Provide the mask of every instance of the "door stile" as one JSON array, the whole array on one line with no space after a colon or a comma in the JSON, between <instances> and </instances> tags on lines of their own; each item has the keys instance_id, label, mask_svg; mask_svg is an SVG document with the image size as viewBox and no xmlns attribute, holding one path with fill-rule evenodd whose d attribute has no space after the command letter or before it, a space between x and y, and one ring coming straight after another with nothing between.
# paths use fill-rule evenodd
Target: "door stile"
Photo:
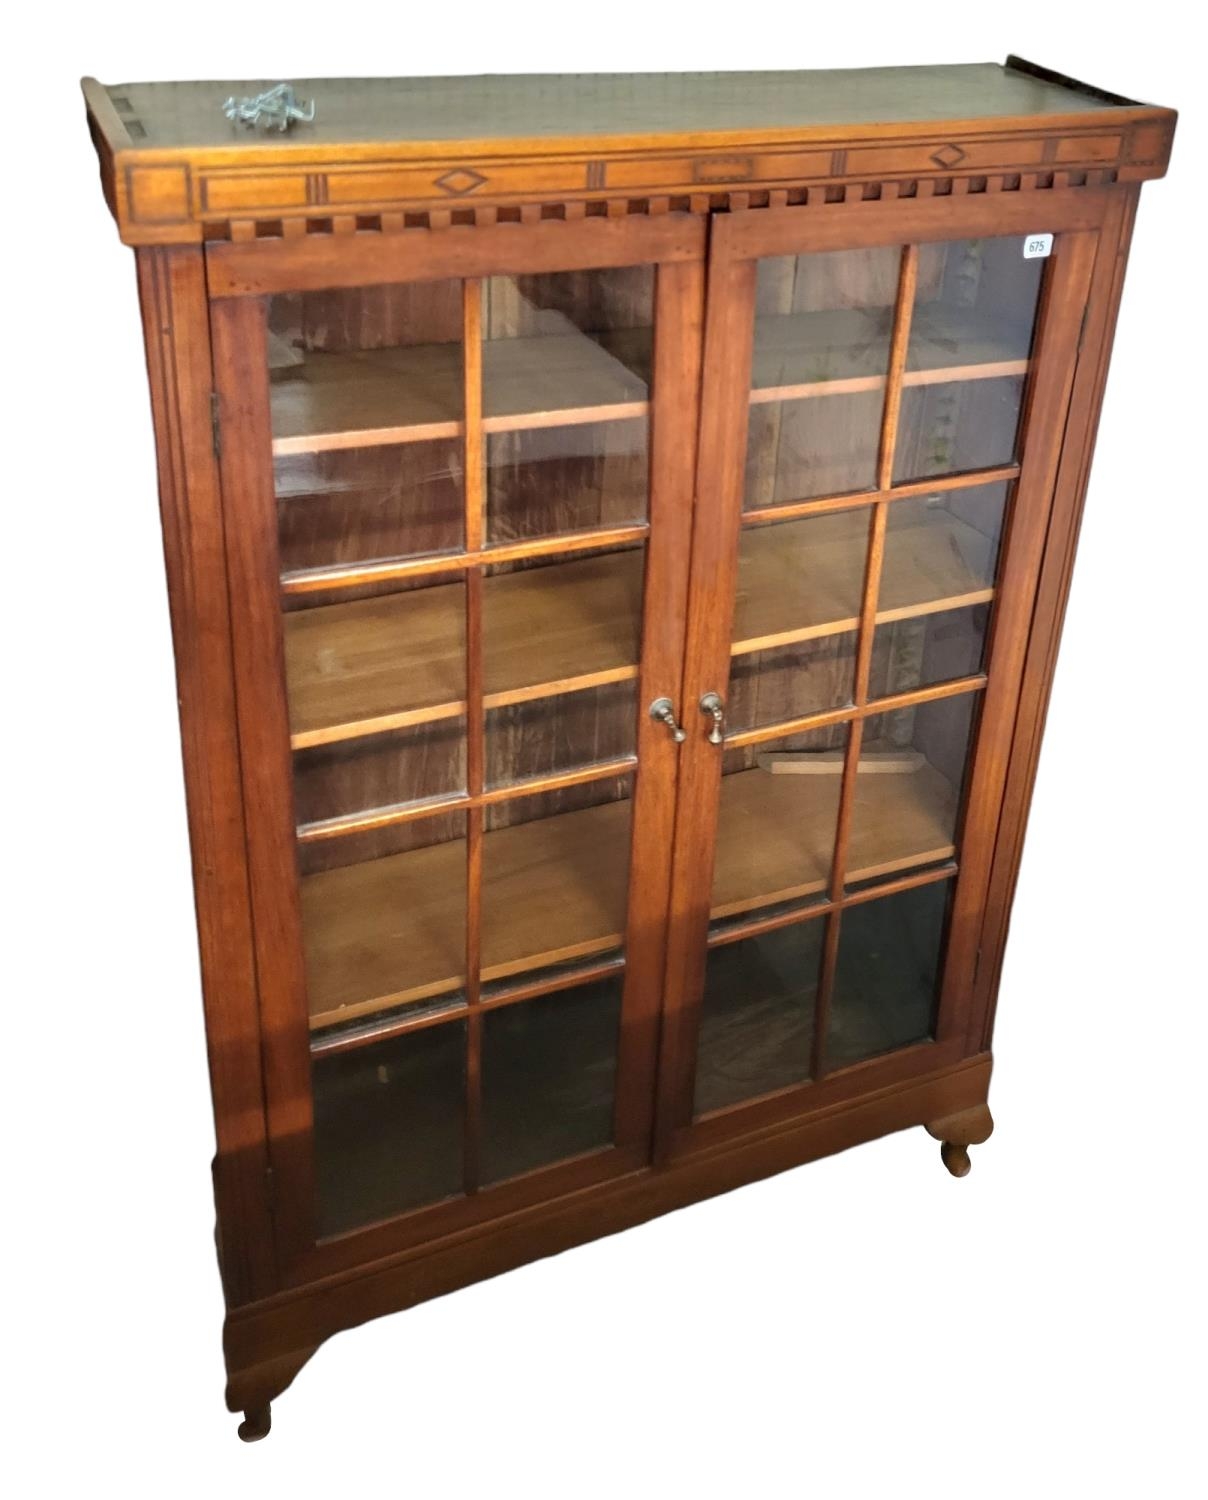
<instances>
[{"instance_id":1,"label":"door stile","mask_svg":"<svg viewBox=\"0 0 1208 1500\"><path fill-rule=\"evenodd\" d=\"M467 1015L463 1140L464 1185L467 1196L477 1194L480 1185L482 1145L482 1051L481 976L484 806L476 801L466 811L466 946L464 987ZM462 335L463 381L465 540L467 552L481 552L484 544L486 492L485 441L483 427L482 309L482 280L475 277L462 282L463 324ZM483 594L483 568L471 568L465 575L465 611L466 791L471 799L481 798L485 790L485 716Z\"/></svg>"},{"instance_id":2,"label":"door stile","mask_svg":"<svg viewBox=\"0 0 1208 1500\"><path fill-rule=\"evenodd\" d=\"M839 796L833 858L828 893L832 908L827 917L815 1012L810 1075L816 1082L824 1078L826 1067L826 1042L837 963L848 854L863 736L863 719L857 718L850 723ZM918 275L918 247L908 244L902 248L894 309L877 467L877 491L884 497L892 486L903 384ZM857 711L867 707L877 610L884 559L889 502L883 498L872 507L862 592L854 674L853 701Z\"/></svg>"},{"instance_id":3,"label":"door stile","mask_svg":"<svg viewBox=\"0 0 1208 1500\"><path fill-rule=\"evenodd\" d=\"M691 1073L686 1063L695 1045L696 1008L684 999L697 993L703 980L711 876L718 814L720 759L706 739L699 704L728 657L737 572L737 545L741 519L746 410L754 336L755 262L732 258L725 252L733 221L723 218L712 225L705 327L703 368L710 374L701 384L696 480L682 701L687 736L681 762L672 872L667 964L655 1136L656 1161L669 1155L674 1132L689 1106Z\"/></svg>"},{"instance_id":4,"label":"door stile","mask_svg":"<svg viewBox=\"0 0 1208 1500\"><path fill-rule=\"evenodd\" d=\"M982 921L1009 759L1011 728L1016 712L1057 473L1077 366L1078 345L1099 239L1098 231L1084 230L1058 235L1043 290L1034 358L1036 371L1029 385L1021 439L1022 466L1011 507L988 653L990 668L973 751L972 771L959 833L960 871L956 882L936 1032L937 1042L963 1039L967 1029Z\"/></svg>"},{"instance_id":5,"label":"door stile","mask_svg":"<svg viewBox=\"0 0 1208 1500\"><path fill-rule=\"evenodd\" d=\"M203 251L194 246L165 246L137 251L138 284L158 455L159 494L173 636L216 1142L214 1177L219 1255L227 1301L234 1307L276 1291L277 1269L271 1230L260 1024L246 866L245 812L238 749L228 730L236 712L231 640L232 619L224 545L221 488L213 445L211 401L214 384Z\"/></svg>"},{"instance_id":6,"label":"door stile","mask_svg":"<svg viewBox=\"0 0 1208 1500\"><path fill-rule=\"evenodd\" d=\"M653 440L650 473L650 525L643 597L643 637L639 684L637 750L639 769L635 792L627 924L627 984L618 1067L615 1128L617 1145L647 1154L653 1126L664 976L673 894L672 858L683 756L663 725L648 717L647 706L660 696L670 696L680 723L690 714L682 686L688 606L705 305L705 263L702 259L661 263L656 270L653 375Z\"/></svg>"},{"instance_id":7,"label":"door stile","mask_svg":"<svg viewBox=\"0 0 1208 1500\"><path fill-rule=\"evenodd\" d=\"M1007 921L1019 868L1023 839L1068 593L1126 264L1139 195L1138 185L1117 193L1101 230L1071 401L1016 720L999 836L987 896L987 914L981 935L967 1045L969 1051L988 1049Z\"/></svg>"},{"instance_id":8,"label":"door stile","mask_svg":"<svg viewBox=\"0 0 1208 1500\"><path fill-rule=\"evenodd\" d=\"M314 1238L311 1196L293 1187L312 1180L312 1126L305 975L302 962L301 919L293 832L295 825L283 631L279 607L279 553L266 370L267 355L264 305L257 297L215 299L210 306L216 387L222 436L220 461L229 588L239 606L231 611L239 745L245 802L256 811L256 836L249 837L247 849L263 1041L263 1063L272 1172L287 1189L275 1195L274 1224L281 1266L294 1261Z\"/></svg>"}]
</instances>

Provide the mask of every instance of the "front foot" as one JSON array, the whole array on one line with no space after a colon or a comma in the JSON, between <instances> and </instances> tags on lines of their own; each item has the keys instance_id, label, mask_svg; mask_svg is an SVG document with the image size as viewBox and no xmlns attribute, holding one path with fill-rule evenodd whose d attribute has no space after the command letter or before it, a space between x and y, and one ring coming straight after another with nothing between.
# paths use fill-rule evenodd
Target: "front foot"
<instances>
[{"instance_id":1,"label":"front foot","mask_svg":"<svg viewBox=\"0 0 1208 1500\"><path fill-rule=\"evenodd\" d=\"M983 1104L933 1122L928 1122L925 1127L930 1135L941 1142L941 1159L952 1176L960 1178L967 1175L971 1167L968 1148L988 1141L993 1129L993 1120L987 1105Z\"/></svg>"},{"instance_id":2,"label":"front foot","mask_svg":"<svg viewBox=\"0 0 1208 1500\"><path fill-rule=\"evenodd\" d=\"M262 1406L251 1408L246 1411L243 1419L238 1428L238 1435L241 1440L248 1443L258 1441L267 1436L271 1427L271 1406L267 1403Z\"/></svg>"}]
</instances>

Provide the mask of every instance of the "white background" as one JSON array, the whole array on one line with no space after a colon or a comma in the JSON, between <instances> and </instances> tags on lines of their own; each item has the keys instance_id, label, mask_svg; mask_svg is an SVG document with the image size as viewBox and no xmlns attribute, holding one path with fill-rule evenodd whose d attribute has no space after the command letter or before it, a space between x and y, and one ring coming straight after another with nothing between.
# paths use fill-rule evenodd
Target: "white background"
<instances>
[{"instance_id":1,"label":"white background","mask_svg":"<svg viewBox=\"0 0 1208 1500\"><path fill-rule=\"evenodd\" d=\"M654 3L378 6L274 4L24 8L6 73L4 416L5 901L4 1141L6 1462L17 1494L541 1496L953 1496L1203 1494L1203 1416L1204 950L1204 286L1202 69L1170 3L1135 11L1048 4L684 6ZM999 1130L958 1183L921 1130L880 1141L331 1340L275 1406L273 1436L249 1449L224 1408L208 1165L212 1149L171 657L134 271L103 205L76 80L558 70L808 67L1001 60L1009 50L1132 96L1184 108L1170 178L1144 191L1003 984L992 1100Z\"/></svg>"}]
</instances>

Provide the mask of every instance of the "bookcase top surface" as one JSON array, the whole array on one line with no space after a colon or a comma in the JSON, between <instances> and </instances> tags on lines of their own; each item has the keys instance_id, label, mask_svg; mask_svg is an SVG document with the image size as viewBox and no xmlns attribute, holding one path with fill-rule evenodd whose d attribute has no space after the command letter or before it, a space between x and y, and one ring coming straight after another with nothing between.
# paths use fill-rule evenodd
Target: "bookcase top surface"
<instances>
[{"instance_id":1,"label":"bookcase top surface","mask_svg":"<svg viewBox=\"0 0 1208 1500\"><path fill-rule=\"evenodd\" d=\"M359 144L472 142L666 136L760 135L937 122L1080 115L1129 105L1131 101L1013 63L800 71L549 75L291 80L299 101L315 101L315 119L282 133L231 123L222 112L225 100L257 96L281 80L138 83L92 87L103 92L126 139L113 139L105 121L100 122L113 147L141 150L293 150Z\"/></svg>"},{"instance_id":2,"label":"bookcase top surface","mask_svg":"<svg viewBox=\"0 0 1208 1500\"><path fill-rule=\"evenodd\" d=\"M303 220L319 232L411 224L418 214L432 227L544 213L663 212L802 201L799 193L868 197L1138 182L1164 175L1176 116L1009 56L1006 63L789 72L539 75L396 79L290 79L299 117L285 130L228 118L284 80L104 84L86 77L83 89L105 197L127 245L175 244L297 231Z\"/></svg>"}]
</instances>

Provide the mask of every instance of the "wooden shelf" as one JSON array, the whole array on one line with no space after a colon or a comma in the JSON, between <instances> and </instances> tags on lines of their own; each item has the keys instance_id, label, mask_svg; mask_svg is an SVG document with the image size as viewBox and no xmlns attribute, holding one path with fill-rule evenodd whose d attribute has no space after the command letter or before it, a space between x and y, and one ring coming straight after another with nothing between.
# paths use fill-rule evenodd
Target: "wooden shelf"
<instances>
[{"instance_id":1,"label":"wooden shelf","mask_svg":"<svg viewBox=\"0 0 1208 1500\"><path fill-rule=\"evenodd\" d=\"M316 1029L402 1004L456 991L464 982L464 899L466 854L459 840L306 877L301 884L311 1024ZM611 950L622 943L627 891L630 803L617 802L489 832L484 838L482 956L484 982ZM779 776L755 769L724 778L712 914L726 916L822 892L829 872L840 777ZM865 879L950 857L955 795L949 782L929 765L905 774L859 777L848 880Z\"/></svg>"},{"instance_id":2,"label":"wooden shelf","mask_svg":"<svg viewBox=\"0 0 1208 1500\"><path fill-rule=\"evenodd\" d=\"M449 584L286 614L285 635L293 748L301 749L457 716L464 711L464 585ZM635 550L490 577L484 583L484 679L488 709L631 679L637 675L643 553ZM733 654L743 654L854 630L857 623L867 539L868 511L864 508L780 524L747 528L742 534ZM994 591L984 583L992 560L988 538L939 507L916 524L890 526L877 623L948 610L988 601Z\"/></svg>"},{"instance_id":3,"label":"wooden shelf","mask_svg":"<svg viewBox=\"0 0 1208 1500\"><path fill-rule=\"evenodd\" d=\"M830 872L841 777L799 777L752 770L723 777L711 912L714 918L730 916L825 892ZM858 776L847 875L849 884L951 857L956 795L949 781L928 763L918 769L897 774L862 774Z\"/></svg>"},{"instance_id":4,"label":"wooden shelf","mask_svg":"<svg viewBox=\"0 0 1208 1500\"><path fill-rule=\"evenodd\" d=\"M778 315L758 318L750 400L754 403L873 392L883 389L888 357L888 313L860 309ZM1016 328L988 326L985 319L962 316L947 309L921 307L914 314L904 386L1023 375L1029 366L1026 353L1021 353Z\"/></svg>"},{"instance_id":5,"label":"wooden shelf","mask_svg":"<svg viewBox=\"0 0 1208 1500\"><path fill-rule=\"evenodd\" d=\"M277 376L271 386L273 452L280 455L455 437L462 432L462 345L447 343L337 354L313 352ZM648 409L649 329L607 334L607 343L580 333L486 340L483 345L484 431L492 433L617 420L643 415ZM883 314L856 309L759 318L751 397L753 403L875 391L883 388L888 349ZM1028 366L1015 330L924 307L915 313L905 386L1022 375Z\"/></svg>"},{"instance_id":6,"label":"wooden shelf","mask_svg":"<svg viewBox=\"0 0 1208 1500\"><path fill-rule=\"evenodd\" d=\"M615 420L644 415L648 409L649 381L634 369L648 370L651 344L649 328L604 334L600 338L580 333L488 340L483 343L483 429L488 433Z\"/></svg>"},{"instance_id":7,"label":"wooden shelf","mask_svg":"<svg viewBox=\"0 0 1208 1500\"><path fill-rule=\"evenodd\" d=\"M857 629L870 515L867 507L789 522L745 528L741 538L732 654L740 655ZM959 608L990 600L994 590L985 583L993 562L993 544L986 536L939 506L917 522L902 524L891 507L877 616L877 624Z\"/></svg>"},{"instance_id":8,"label":"wooden shelf","mask_svg":"<svg viewBox=\"0 0 1208 1500\"><path fill-rule=\"evenodd\" d=\"M463 420L463 346L446 343L341 354L313 353L271 383L273 453L283 455L455 437L461 433ZM637 330L624 337L610 335L610 344L626 353L626 363L595 339L580 333L488 340L483 343L483 428L488 433L616 420L643 415L648 409L648 383L630 367L644 364L650 331Z\"/></svg>"},{"instance_id":9,"label":"wooden shelf","mask_svg":"<svg viewBox=\"0 0 1208 1500\"><path fill-rule=\"evenodd\" d=\"M465 710L464 584L455 583L291 613L284 616L292 746L298 749L456 716ZM487 709L636 678L644 550L638 549L492 576L484 581L484 688Z\"/></svg>"}]
</instances>

